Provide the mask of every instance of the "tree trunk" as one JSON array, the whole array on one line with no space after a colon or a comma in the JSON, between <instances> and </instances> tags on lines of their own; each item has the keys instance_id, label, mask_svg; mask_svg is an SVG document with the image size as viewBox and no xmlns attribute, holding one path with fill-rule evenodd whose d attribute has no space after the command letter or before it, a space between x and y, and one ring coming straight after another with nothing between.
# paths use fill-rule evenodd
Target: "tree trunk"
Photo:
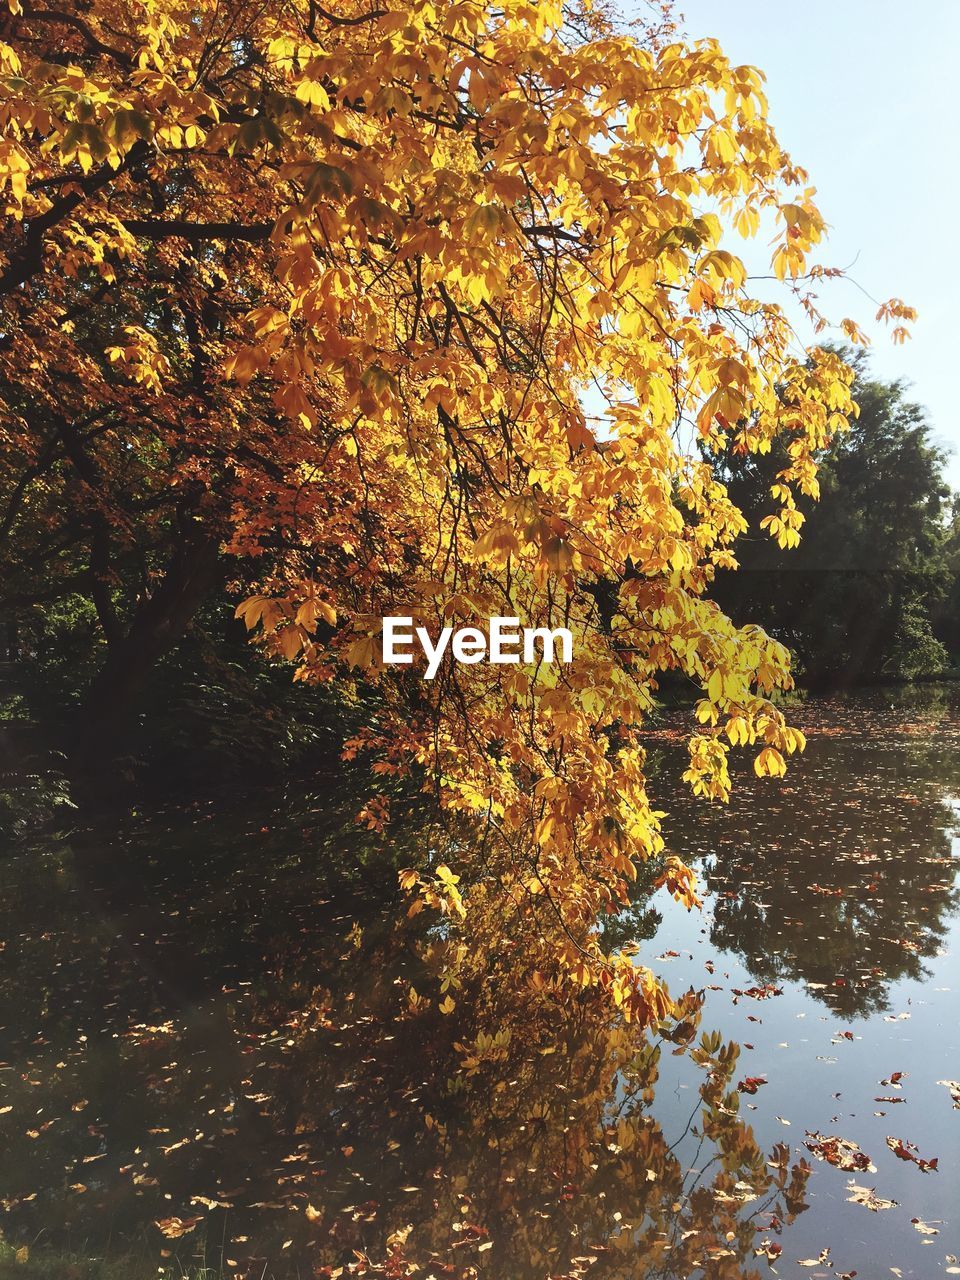
<instances>
[{"instance_id":1,"label":"tree trunk","mask_svg":"<svg viewBox=\"0 0 960 1280\"><path fill-rule=\"evenodd\" d=\"M81 736L103 740L117 737L134 712L146 680L156 663L170 652L183 635L204 598L217 581L220 566L219 539L202 536L178 547L161 581L152 595L140 605L126 631L109 645L106 661L90 687L85 704Z\"/></svg>"}]
</instances>

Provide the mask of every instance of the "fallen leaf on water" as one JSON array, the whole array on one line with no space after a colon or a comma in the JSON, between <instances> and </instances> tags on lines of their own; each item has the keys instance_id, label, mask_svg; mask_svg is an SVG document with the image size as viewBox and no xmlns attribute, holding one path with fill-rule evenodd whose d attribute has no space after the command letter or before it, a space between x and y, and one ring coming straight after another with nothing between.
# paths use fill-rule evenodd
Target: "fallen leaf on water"
<instances>
[{"instance_id":1,"label":"fallen leaf on water","mask_svg":"<svg viewBox=\"0 0 960 1280\"><path fill-rule=\"evenodd\" d=\"M746 997L753 999L762 1000L781 995L783 989L772 983L768 983L761 986L753 986L745 989L731 988L734 996L733 1004L737 1005L739 998Z\"/></svg>"},{"instance_id":2,"label":"fallen leaf on water","mask_svg":"<svg viewBox=\"0 0 960 1280\"><path fill-rule=\"evenodd\" d=\"M923 1235L934 1235L939 1234L939 1228L927 1223L916 1217L911 1219L911 1221L917 1231Z\"/></svg>"},{"instance_id":3,"label":"fallen leaf on water","mask_svg":"<svg viewBox=\"0 0 960 1280\"><path fill-rule=\"evenodd\" d=\"M815 1267L821 1265L829 1265L830 1248L826 1247L821 1253L818 1258L798 1260L798 1265L805 1267Z\"/></svg>"},{"instance_id":4,"label":"fallen leaf on water","mask_svg":"<svg viewBox=\"0 0 960 1280\"><path fill-rule=\"evenodd\" d=\"M876 1172L876 1168L872 1163L869 1156L860 1149L857 1143L843 1139L834 1135L822 1135L818 1133L807 1131L804 1145L820 1159L838 1168L848 1171L864 1171Z\"/></svg>"},{"instance_id":5,"label":"fallen leaf on water","mask_svg":"<svg viewBox=\"0 0 960 1280\"><path fill-rule=\"evenodd\" d=\"M873 1211L878 1211L892 1208L898 1205L898 1201L877 1197L875 1189L855 1184L851 1180L847 1186L851 1194L847 1198L849 1202L861 1204Z\"/></svg>"},{"instance_id":6,"label":"fallen leaf on water","mask_svg":"<svg viewBox=\"0 0 960 1280\"><path fill-rule=\"evenodd\" d=\"M748 1077L738 1082L737 1088L740 1092L750 1094L756 1094L759 1088L768 1083L765 1077Z\"/></svg>"},{"instance_id":7,"label":"fallen leaf on water","mask_svg":"<svg viewBox=\"0 0 960 1280\"><path fill-rule=\"evenodd\" d=\"M202 1216L197 1216L185 1219L175 1216L155 1221L156 1227L168 1238L179 1238L193 1231L202 1220Z\"/></svg>"},{"instance_id":8,"label":"fallen leaf on water","mask_svg":"<svg viewBox=\"0 0 960 1280\"><path fill-rule=\"evenodd\" d=\"M919 1157L916 1153L918 1149L916 1145L894 1137L887 1136L886 1141L887 1145L899 1159L917 1164L922 1172L933 1171L938 1171L938 1157L927 1160Z\"/></svg>"}]
</instances>

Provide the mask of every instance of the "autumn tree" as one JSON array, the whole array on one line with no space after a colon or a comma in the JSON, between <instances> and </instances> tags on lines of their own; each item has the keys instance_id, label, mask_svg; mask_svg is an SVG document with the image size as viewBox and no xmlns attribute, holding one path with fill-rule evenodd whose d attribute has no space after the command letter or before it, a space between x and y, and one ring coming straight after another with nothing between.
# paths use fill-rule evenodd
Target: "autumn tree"
<instances>
[{"instance_id":1,"label":"autumn tree","mask_svg":"<svg viewBox=\"0 0 960 1280\"><path fill-rule=\"evenodd\" d=\"M496 831L497 856L437 875L412 869L403 880L415 896L460 918L479 877L505 910L562 926L556 962L573 981L602 983L630 1017L653 1018L659 1006L649 976L600 952L596 918L626 900L638 860L664 855L658 816L646 793L642 728L662 671L681 671L702 693L687 777L700 795L726 796L728 743L754 748L758 773L779 774L802 740L770 698L790 683L788 652L756 626L735 626L705 595L719 567L731 567L744 520L711 465L688 446L698 433L714 459L786 445L765 527L782 546L796 542L802 519L796 496L816 493L815 456L846 423L851 373L831 350L799 351L784 310L756 298L732 241L773 232L773 272L817 319L809 289L825 272L810 258L825 230L805 172L780 148L768 122L761 74L729 63L715 42L683 40L665 11L630 29L591 4L406 0L375 7L353 0L328 10L312 0L221 5L142 0L42 8L12 0L2 23L2 255L3 533L11 600L39 603L70 589L93 601L107 648L91 702L101 713L130 702L147 666L184 630L203 591L219 577L243 594L246 624L304 680L377 687L380 711L347 752L368 754L377 772L416 775L450 808L478 815ZM502 614L577 632L576 661L568 667L445 667L434 682L382 670L378 620L402 612L429 626ZM695 901L690 871L667 858L662 876L681 900ZM602 421L585 412L588 388L603 398ZM367 820L385 821L387 805L372 798ZM893 320L910 314L896 301L882 309ZM596 588L614 583L612 607Z\"/></svg>"}]
</instances>

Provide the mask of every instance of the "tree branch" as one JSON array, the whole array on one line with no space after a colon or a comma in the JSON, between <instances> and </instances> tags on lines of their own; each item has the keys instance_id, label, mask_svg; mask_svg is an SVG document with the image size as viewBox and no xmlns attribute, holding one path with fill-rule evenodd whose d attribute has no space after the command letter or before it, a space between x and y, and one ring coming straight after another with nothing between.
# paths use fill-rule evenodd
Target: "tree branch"
<instances>
[{"instance_id":1,"label":"tree branch","mask_svg":"<svg viewBox=\"0 0 960 1280\"><path fill-rule=\"evenodd\" d=\"M237 222L214 222L210 223L182 220L146 219L125 219L123 224L131 234L149 239L162 239L176 237L196 242L208 240L239 240L251 242L261 242L268 239L274 228L274 223L245 224Z\"/></svg>"},{"instance_id":2,"label":"tree branch","mask_svg":"<svg viewBox=\"0 0 960 1280\"><path fill-rule=\"evenodd\" d=\"M311 23L316 16L336 26L354 26L361 25L366 22L374 21L380 17L385 16L388 11L382 9L374 10L368 13L352 17L343 17L330 12L313 3L311 3Z\"/></svg>"},{"instance_id":3,"label":"tree branch","mask_svg":"<svg viewBox=\"0 0 960 1280\"><path fill-rule=\"evenodd\" d=\"M133 65L132 57L120 50L103 42L82 19L74 15L56 11L33 10L24 15L25 19L32 22L46 22L70 27L77 31L84 37L91 52L106 54L127 68Z\"/></svg>"},{"instance_id":4,"label":"tree branch","mask_svg":"<svg viewBox=\"0 0 960 1280\"><path fill-rule=\"evenodd\" d=\"M107 163L95 172L77 180L75 188L54 202L46 213L30 221L18 251L11 254L7 267L0 278L0 296L6 296L24 284L42 268L45 234L69 216L84 200L112 182L148 153L148 146L139 140L130 150L116 170Z\"/></svg>"}]
</instances>

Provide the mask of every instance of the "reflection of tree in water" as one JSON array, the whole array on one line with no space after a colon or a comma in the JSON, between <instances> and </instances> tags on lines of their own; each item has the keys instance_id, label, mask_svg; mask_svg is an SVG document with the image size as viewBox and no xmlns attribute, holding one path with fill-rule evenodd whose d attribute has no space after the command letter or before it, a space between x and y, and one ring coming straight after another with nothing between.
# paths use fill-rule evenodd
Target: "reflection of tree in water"
<instances>
[{"instance_id":1,"label":"reflection of tree in water","mask_svg":"<svg viewBox=\"0 0 960 1280\"><path fill-rule=\"evenodd\" d=\"M868 710L864 718L842 724L838 736L812 734L805 758L777 785L742 776L727 809L677 798L672 804L671 840L683 856L702 856L715 903L710 939L720 950L740 952L756 980L803 979L839 1014L852 1017L887 1007L888 985L901 979L924 977L923 958L937 953L946 931L946 919L958 906L951 835L957 820L948 798L960 793L960 759L956 750L956 714L944 721L943 694L922 705L927 719L899 707Z\"/></svg>"},{"instance_id":2,"label":"reflection of tree in water","mask_svg":"<svg viewBox=\"0 0 960 1280\"><path fill-rule=\"evenodd\" d=\"M4 935L16 939L21 963L0 979L10 1070L0 1127L6 1153L0 1181L10 1239L83 1240L93 1253L109 1239L140 1252L149 1275L166 1247L174 1274L200 1256L234 1276L367 1274L372 1276L545 1277L753 1277L760 1240L803 1208L804 1169L788 1170L786 1148L767 1161L738 1113L739 1095L731 1085L738 1052L715 1037L696 1042L700 1012L692 997L665 1033L701 1062L703 1085L691 1123L703 1140L692 1171L651 1116L662 1049L614 1019L592 991L573 1002L535 980L538 940L485 930L483 915L449 1014L437 1008L437 939L425 956L412 929L396 930L359 898L335 912L310 883L311 861L283 851L282 840L241 873L181 860L173 847L129 877L125 889L64 857L6 867Z\"/></svg>"}]
</instances>

